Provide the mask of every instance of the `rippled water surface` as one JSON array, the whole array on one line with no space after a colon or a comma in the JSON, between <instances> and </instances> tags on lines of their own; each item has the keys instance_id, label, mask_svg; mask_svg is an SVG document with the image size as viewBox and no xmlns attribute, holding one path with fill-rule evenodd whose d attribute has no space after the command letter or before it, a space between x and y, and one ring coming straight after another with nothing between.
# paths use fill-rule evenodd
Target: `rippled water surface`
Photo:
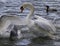
<instances>
[{"instance_id":1,"label":"rippled water surface","mask_svg":"<svg viewBox=\"0 0 60 46\"><path fill-rule=\"evenodd\" d=\"M22 20L25 16L26 18L26 16L29 12L29 10L25 10L23 14L21 13L20 12L20 7L22 4L22 3L26 2L30 2L34 5L35 9L34 15L39 15L43 17L52 21L55 19L57 19L54 23L54 24L58 24L58 26L56 28L57 30L56 34L57 33L60 37L60 28L57 28L59 26L60 27L59 24L60 26L60 15L59 17L60 13L59 10L60 6L59 1L60 3L60 0L43 0L45 1L39 0L1 0L0 3L0 16L5 15L16 15L21 16L21 18ZM60 40L57 41L49 39L50 38L43 37L45 38L39 37L32 40L29 40L34 37L35 37L35 35L31 33L24 31L22 32L24 33L22 33L24 37L24 38L19 40L11 41L8 39L2 39L1 37L0 42L0 46L60 46ZM45 8L44 4L48 4L48 5L52 7L50 8L57 8L58 10L58 12L56 13L52 13L54 14L50 13L47 17L46 15ZM41 35L43 34L39 34L37 35ZM43 13L44 13L44 14L43 15ZM58 20L58 18L59 18L59 19ZM24 26L23 25L23 27L24 27ZM26 27L25 28L26 30Z\"/></svg>"}]
</instances>

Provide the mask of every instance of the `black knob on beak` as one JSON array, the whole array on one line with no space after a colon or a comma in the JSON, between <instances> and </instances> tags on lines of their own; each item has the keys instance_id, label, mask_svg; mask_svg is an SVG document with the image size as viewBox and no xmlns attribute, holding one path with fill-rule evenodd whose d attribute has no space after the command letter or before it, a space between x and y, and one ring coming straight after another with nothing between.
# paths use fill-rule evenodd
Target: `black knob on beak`
<instances>
[{"instance_id":1,"label":"black knob on beak","mask_svg":"<svg viewBox=\"0 0 60 46\"><path fill-rule=\"evenodd\" d=\"M22 13L24 9L22 5L20 8L21 9L21 13Z\"/></svg>"}]
</instances>

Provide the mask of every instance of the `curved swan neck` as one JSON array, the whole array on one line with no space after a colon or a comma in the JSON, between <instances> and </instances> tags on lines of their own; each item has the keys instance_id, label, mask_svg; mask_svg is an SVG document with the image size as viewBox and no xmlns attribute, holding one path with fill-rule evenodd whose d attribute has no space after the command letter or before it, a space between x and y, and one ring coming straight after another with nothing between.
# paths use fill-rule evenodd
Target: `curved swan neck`
<instances>
[{"instance_id":1,"label":"curved swan neck","mask_svg":"<svg viewBox=\"0 0 60 46\"><path fill-rule=\"evenodd\" d=\"M31 19L31 17L32 17L34 12L34 8L32 4L28 4L27 6L30 10L29 14L27 15L27 19Z\"/></svg>"},{"instance_id":2,"label":"curved swan neck","mask_svg":"<svg viewBox=\"0 0 60 46\"><path fill-rule=\"evenodd\" d=\"M30 3L27 3L23 4L24 9L25 8L29 8L30 10L30 11L26 18L28 20L27 23L29 20L29 18L30 20L34 12L34 8L32 4Z\"/></svg>"}]
</instances>

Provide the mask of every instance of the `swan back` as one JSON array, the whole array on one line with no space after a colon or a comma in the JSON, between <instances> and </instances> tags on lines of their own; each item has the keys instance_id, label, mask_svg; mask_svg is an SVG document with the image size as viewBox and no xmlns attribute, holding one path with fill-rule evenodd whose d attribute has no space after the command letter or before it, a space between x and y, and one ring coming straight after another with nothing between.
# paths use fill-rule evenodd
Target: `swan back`
<instances>
[{"instance_id":1,"label":"swan back","mask_svg":"<svg viewBox=\"0 0 60 46\"><path fill-rule=\"evenodd\" d=\"M35 21L38 23L42 23L40 24L45 25L48 30L50 30L51 33L56 33L56 29L54 25L53 25L51 21L48 20L38 16L35 17L39 18ZM42 26L39 24L38 24L38 25ZM44 25L43 27L45 28Z\"/></svg>"}]
</instances>

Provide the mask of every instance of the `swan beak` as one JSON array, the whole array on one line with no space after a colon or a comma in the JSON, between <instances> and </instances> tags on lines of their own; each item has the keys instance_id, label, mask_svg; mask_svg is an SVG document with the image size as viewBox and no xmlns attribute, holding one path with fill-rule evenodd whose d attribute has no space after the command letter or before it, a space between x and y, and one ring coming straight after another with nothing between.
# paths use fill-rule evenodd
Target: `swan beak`
<instances>
[{"instance_id":1,"label":"swan beak","mask_svg":"<svg viewBox=\"0 0 60 46\"><path fill-rule=\"evenodd\" d=\"M24 9L22 5L20 8L21 12L22 13Z\"/></svg>"}]
</instances>

